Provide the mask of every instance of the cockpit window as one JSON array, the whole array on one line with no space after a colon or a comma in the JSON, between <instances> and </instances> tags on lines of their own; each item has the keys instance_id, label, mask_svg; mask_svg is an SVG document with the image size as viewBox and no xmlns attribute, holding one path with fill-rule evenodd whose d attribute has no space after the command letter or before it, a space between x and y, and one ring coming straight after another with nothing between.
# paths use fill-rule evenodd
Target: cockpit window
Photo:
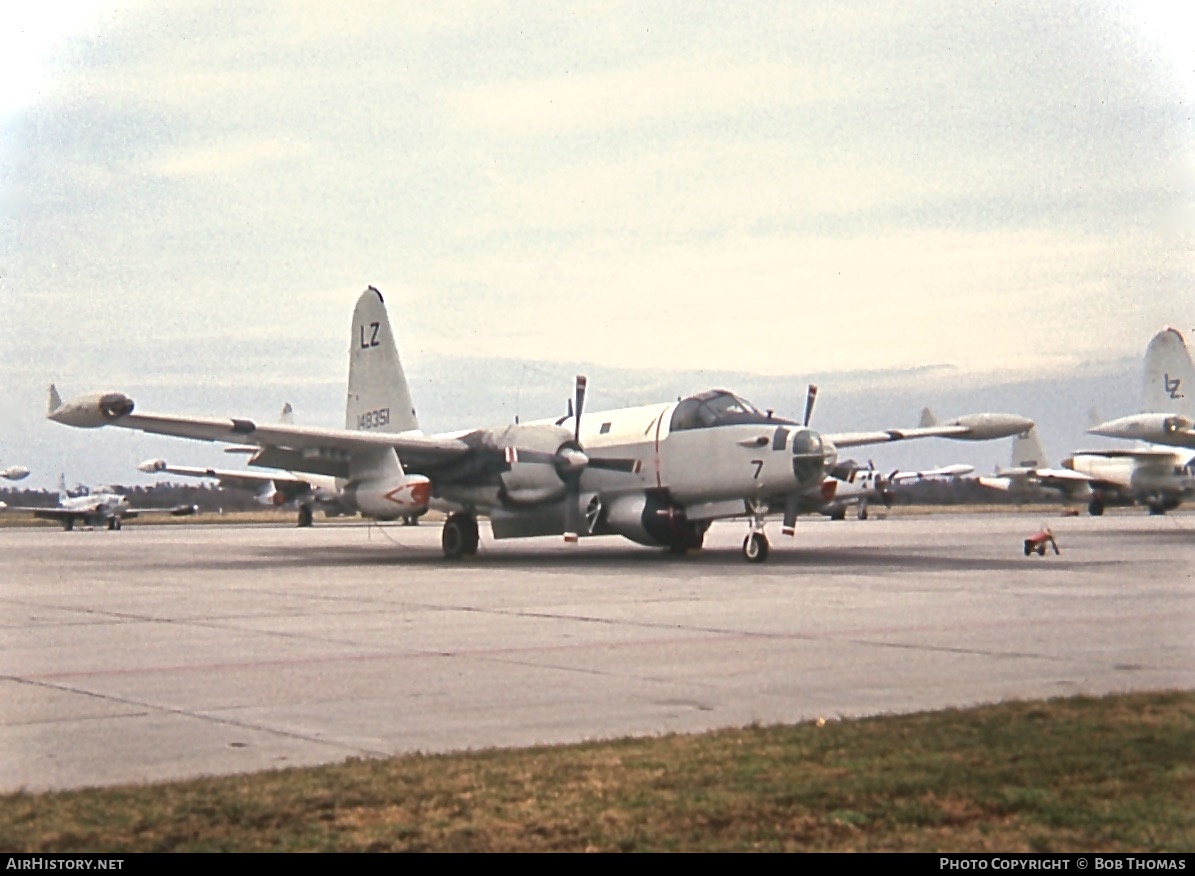
<instances>
[{"instance_id":1,"label":"cockpit window","mask_svg":"<svg viewBox=\"0 0 1195 876\"><path fill-rule=\"evenodd\" d=\"M789 420L772 416L760 411L749 402L727 391L713 390L689 397L679 402L673 414L670 427L673 432L694 429L739 424L792 424Z\"/></svg>"}]
</instances>

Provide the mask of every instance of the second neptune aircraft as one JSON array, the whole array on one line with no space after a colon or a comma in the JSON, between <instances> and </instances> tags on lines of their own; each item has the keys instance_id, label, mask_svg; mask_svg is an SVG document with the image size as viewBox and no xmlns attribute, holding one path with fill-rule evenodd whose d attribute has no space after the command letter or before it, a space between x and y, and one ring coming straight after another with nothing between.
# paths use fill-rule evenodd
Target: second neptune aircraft
<instances>
[{"instance_id":1,"label":"second neptune aircraft","mask_svg":"<svg viewBox=\"0 0 1195 876\"><path fill-rule=\"evenodd\" d=\"M96 393L53 406L49 419L81 428L113 426L191 439L257 446L250 465L335 477L341 485L345 507L380 520L394 520L424 511L432 503L448 512L442 532L443 553L453 559L477 552L479 515L489 518L495 539L563 534L565 541L610 534L680 553L699 547L712 520L745 517L747 528L742 550L747 561L764 561L770 549L764 526L768 514L782 514L784 534L792 535L797 516L823 507L835 485L827 476L842 448L929 437L975 440L998 439L1029 430L1033 421L1010 414L976 414L929 426L866 432L823 434L808 427L812 393L802 422L780 418L725 390L707 391L678 401L596 412L584 412L586 378L577 377L574 406L568 415L555 419L428 436L422 434L381 293L370 286L358 299L353 315L345 429L135 413L133 399L119 392Z\"/></svg>"}]
</instances>

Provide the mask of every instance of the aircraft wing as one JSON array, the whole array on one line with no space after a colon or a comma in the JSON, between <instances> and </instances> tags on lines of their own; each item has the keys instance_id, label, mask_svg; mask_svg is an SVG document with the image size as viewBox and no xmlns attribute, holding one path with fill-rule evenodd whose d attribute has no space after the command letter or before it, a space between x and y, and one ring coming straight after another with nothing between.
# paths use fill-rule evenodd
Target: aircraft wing
<instances>
[{"instance_id":1,"label":"aircraft wing","mask_svg":"<svg viewBox=\"0 0 1195 876\"><path fill-rule=\"evenodd\" d=\"M289 470L341 476L348 476L347 459L350 453L392 447L405 464L420 469L448 463L468 453L471 446L461 438L300 426L279 423L259 424L252 420L237 418L221 419L133 413L133 400L120 393L103 393L86 396L63 404L53 405L47 418L68 425L85 428L112 426L196 440L243 445L249 444L261 448L253 464Z\"/></svg>"},{"instance_id":2,"label":"aircraft wing","mask_svg":"<svg viewBox=\"0 0 1195 876\"><path fill-rule=\"evenodd\" d=\"M991 440L1012 436L1029 430L1034 425L1032 420L1012 414L983 413L961 417L948 423L920 425L916 427L841 433L823 433L823 437L839 448L845 448L907 440L936 437L960 440Z\"/></svg>"},{"instance_id":3,"label":"aircraft wing","mask_svg":"<svg viewBox=\"0 0 1195 876\"><path fill-rule=\"evenodd\" d=\"M140 470L149 473L166 473L190 477L215 479L220 487L256 491L268 485L272 485L281 492L294 495L310 491L312 487L311 483L300 478L281 473L274 474L222 469L168 465L162 460L146 460L139 466Z\"/></svg>"},{"instance_id":4,"label":"aircraft wing","mask_svg":"<svg viewBox=\"0 0 1195 876\"><path fill-rule=\"evenodd\" d=\"M0 510L8 512L29 514L38 519L54 520L60 522L68 520L80 520L88 517L95 513L93 509L70 509L54 507L36 506L9 506L0 502Z\"/></svg>"},{"instance_id":5,"label":"aircraft wing","mask_svg":"<svg viewBox=\"0 0 1195 876\"><path fill-rule=\"evenodd\" d=\"M1131 458L1143 462L1183 462L1189 455L1179 451L1161 448L1143 447L1128 449L1105 449L1076 451L1072 456L1098 456L1108 458Z\"/></svg>"},{"instance_id":6,"label":"aircraft wing","mask_svg":"<svg viewBox=\"0 0 1195 876\"><path fill-rule=\"evenodd\" d=\"M178 505L167 508L158 507L150 508L129 508L119 513L120 517L127 519L150 515L191 516L198 513L198 505Z\"/></svg>"}]
</instances>

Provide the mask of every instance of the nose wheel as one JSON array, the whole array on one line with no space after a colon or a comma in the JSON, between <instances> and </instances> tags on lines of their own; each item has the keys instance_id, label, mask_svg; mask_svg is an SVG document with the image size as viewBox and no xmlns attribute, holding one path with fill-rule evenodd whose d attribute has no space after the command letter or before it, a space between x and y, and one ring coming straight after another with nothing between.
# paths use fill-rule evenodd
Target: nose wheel
<instances>
[{"instance_id":1,"label":"nose wheel","mask_svg":"<svg viewBox=\"0 0 1195 876\"><path fill-rule=\"evenodd\" d=\"M742 549L744 557L748 562L758 563L763 562L767 559L770 547L768 540L763 532L751 532L744 540Z\"/></svg>"},{"instance_id":2,"label":"nose wheel","mask_svg":"<svg viewBox=\"0 0 1195 876\"><path fill-rule=\"evenodd\" d=\"M749 533L744 540L742 549L744 557L748 562L756 563L765 562L771 547L764 531L767 507L763 503L750 502L746 505L751 516Z\"/></svg>"}]
</instances>

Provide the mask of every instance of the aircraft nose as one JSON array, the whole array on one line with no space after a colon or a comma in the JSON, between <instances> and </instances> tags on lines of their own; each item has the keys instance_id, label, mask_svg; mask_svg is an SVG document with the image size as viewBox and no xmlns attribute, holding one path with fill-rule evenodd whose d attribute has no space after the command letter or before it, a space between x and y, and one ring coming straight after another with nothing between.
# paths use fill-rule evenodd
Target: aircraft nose
<instances>
[{"instance_id":1,"label":"aircraft nose","mask_svg":"<svg viewBox=\"0 0 1195 876\"><path fill-rule=\"evenodd\" d=\"M792 436L793 472L798 485L802 487L813 485L822 480L826 457L826 445L819 433L810 429L801 429Z\"/></svg>"}]
</instances>

